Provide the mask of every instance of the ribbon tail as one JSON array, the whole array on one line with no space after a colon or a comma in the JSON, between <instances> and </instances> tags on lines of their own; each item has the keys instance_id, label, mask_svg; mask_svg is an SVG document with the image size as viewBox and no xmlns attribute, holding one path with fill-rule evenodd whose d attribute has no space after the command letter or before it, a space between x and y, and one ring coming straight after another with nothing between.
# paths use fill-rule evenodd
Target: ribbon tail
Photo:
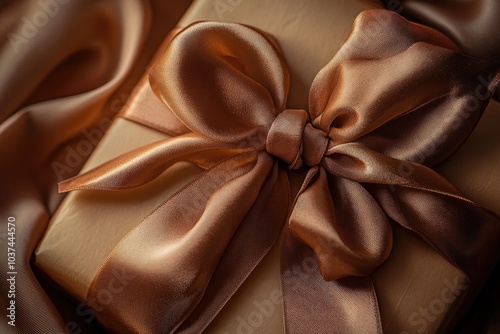
<instances>
[{"instance_id":1,"label":"ribbon tail","mask_svg":"<svg viewBox=\"0 0 500 334\"><path fill-rule=\"evenodd\" d=\"M478 274L484 274L498 256L500 241L500 222L496 215L467 199L447 180L432 169L418 164L389 157L358 144L338 145L326 159L327 169L332 173L362 183L389 217L404 227L416 233L437 250L453 265L468 275L473 284L477 285Z\"/></svg>"},{"instance_id":2,"label":"ribbon tail","mask_svg":"<svg viewBox=\"0 0 500 334\"><path fill-rule=\"evenodd\" d=\"M87 297L87 303L97 311L97 317L101 324L118 332L163 333L173 331L189 316L201 299L216 267L242 221L247 215L258 196L273 166L274 160L266 154L253 151L227 159L208 170L166 201L130 232L114 249L94 279Z\"/></svg>"},{"instance_id":3,"label":"ribbon tail","mask_svg":"<svg viewBox=\"0 0 500 334\"><path fill-rule=\"evenodd\" d=\"M403 227L417 234L454 266L465 273L467 289L457 309L462 311L464 305L470 305L484 283L484 279L498 261L500 252L500 224L497 217L492 213L461 197L450 194L439 193L397 185L377 185L366 185L368 189L390 217ZM452 326L459 321L462 314L459 310L450 318L448 326Z\"/></svg>"},{"instance_id":4,"label":"ribbon tail","mask_svg":"<svg viewBox=\"0 0 500 334\"><path fill-rule=\"evenodd\" d=\"M391 225L386 215L372 196L361 184L350 180L329 175L323 167L316 167L310 169L294 203L293 209L289 218L289 229L296 238L310 247L316 253L321 273L325 280L330 281L349 276L367 276L389 256L392 245L392 232ZM364 203L360 208L359 203Z\"/></svg>"},{"instance_id":5,"label":"ribbon tail","mask_svg":"<svg viewBox=\"0 0 500 334\"><path fill-rule=\"evenodd\" d=\"M268 177L256 201L236 232L214 272L203 297L197 307L175 333L201 333L211 322L272 247L278 238L286 220L290 206L290 188L286 172L275 163L273 171Z\"/></svg>"},{"instance_id":6,"label":"ribbon tail","mask_svg":"<svg viewBox=\"0 0 500 334\"><path fill-rule=\"evenodd\" d=\"M500 249L500 224L495 214L460 196L452 194L440 193L398 185L367 185L367 188L388 215L403 227L416 233L437 250L453 265L466 273L474 287L482 285L477 274L488 272L497 260Z\"/></svg>"},{"instance_id":7,"label":"ribbon tail","mask_svg":"<svg viewBox=\"0 0 500 334\"><path fill-rule=\"evenodd\" d=\"M99 166L92 170L59 183L59 192L87 189L104 190L122 190L136 187L151 181L176 162L183 161L191 162L203 168L209 167L229 156L242 151L242 149L237 150L235 144L226 144L219 142L215 142L205 137L195 134L188 134L181 136L159 141L134 150Z\"/></svg>"},{"instance_id":8,"label":"ribbon tail","mask_svg":"<svg viewBox=\"0 0 500 334\"><path fill-rule=\"evenodd\" d=\"M382 333L382 329L378 304L374 288L370 277L350 277L331 282L325 281L319 270L318 263L312 250L307 246L297 241L288 229L286 230L282 256L281 273L285 327L287 334L316 333L320 334L343 333Z\"/></svg>"}]
</instances>

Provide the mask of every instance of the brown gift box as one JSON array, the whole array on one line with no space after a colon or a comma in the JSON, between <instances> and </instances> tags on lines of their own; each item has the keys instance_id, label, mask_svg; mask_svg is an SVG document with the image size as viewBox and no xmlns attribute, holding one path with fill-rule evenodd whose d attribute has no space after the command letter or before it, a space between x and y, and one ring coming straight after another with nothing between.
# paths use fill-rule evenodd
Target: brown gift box
<instances>
[{"instance_id":1,"label":"brown gift box","mask_svg":"<svg viewBox=\"0 0 500 334\"><path fill-rule=\"evenodd\" d=\"M153 209L201 172L200 168L187 163L178 163L166 171L156 180L138 188L119 192L80 191L69 193L52 219L45 235L36 251L36 264L64 289L79 300L84 301L92 280L116 244ZM355 18L362 10L381 7L376 1L338 0L334 1L198 0L193 4L179 24L182 28L193 22L205 20L238 22L254 26L272 34L278 40L291 74L289 106L305 109L310 85L318 72L335 54L347 36ZM384 333L432 333L445 330L458 311L464 310L458 305L467 288L465 276L415 235L396 227L392 254L373 276L379 302ZM279 245L275 246L205 331L209 333L284 333L279 275ZM499 214L500 204L496 200L500 179L490 177L500 173L500 146L493 144L500 142L500 133L492 127L500 122L500 105L492 101L478 127L462 148L438 169L469 197ZM113 123L81 171L85 172L113 158L140 146L163 139L176 134L167 132L162 125L174 121L169 110L152 92L146 74L137 86L121 114ZM162 119L163 123L152 123L150 119Z\"/></svg>"}]
</instances>

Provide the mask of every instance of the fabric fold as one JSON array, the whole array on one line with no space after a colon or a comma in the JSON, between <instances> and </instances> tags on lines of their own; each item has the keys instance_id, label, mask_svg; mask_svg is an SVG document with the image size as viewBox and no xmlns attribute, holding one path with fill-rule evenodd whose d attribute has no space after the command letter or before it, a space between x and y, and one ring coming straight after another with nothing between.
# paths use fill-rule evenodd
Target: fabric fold
<instances>
[{"instance_id":1,"label":"fabric fold","mask_svg":"<svg viewBox=\"0 0 500 334\"><path fill-rule=\"evenodd\" d=\"M92 308L101 301L103 309L99 320L106 326L120 332L137 332L148 333L169 332L178 326L179 321L187 317L202 297L215 267L241 222L245 217L255 201L265 180L272 169L273 161L265 155L252 152L227 159L209 170L169 199L130 232L116 247L96 277L89 291L87 300ZM111 286L116 277L116 271L130 278L122 292L113 296L113 302L105 303L99 294ZM141 251L132 251L126 247L131 244L141 245ZM154 296L157 302L151 303L150 296ZM143 244L144 237L150 241L147 245Z\"/></svg>"},{"instance_id":2,"label":"fabric fold","mask_svg":"<svg viewBox=\"0 0 500 334\"><path fill-rule=\"evenodd\" d=\"M210 282L200 302L194 310L178 329L177 333L201 333L210 323L229 299L237 290L279 237L288 214L291 200L288 179L285 171L276 162L254 204L236 232L221 259L211 278ZM250 241L253 247L247 247Z\"/></svg>"},{"instance_id":3,"label":"fabric fold","mask_svg":"<svg viewBox=\"0 0 500 334\"><path fill-rule=\"evenodd\" d=\"M434 28L442 32L455 42L465 53L474 57L486 59L496 65L497 73L500 72L500 36L496 33L498 29L498 25L497 18L500 14L500 2L493 0L461 1L459 0L439 0L435 1L419 0L403 0L396 2L389 0L382 0L388 9L393 10L412 20ZM493 97L500 101L500 90L498 85ZM482 77L478 77L482 84L490 79Z\"/></svg>"},{"instance_id":4,"label":"fabric fold","mask_svg":"<svg viewBox=\"0 0 500 334\"><path fill-rule=\"evenodd\" d=\"M349 276L365 276L369 274L385 260L390 253L392 246L392 233L389 221L385 214L372 197L359 183L342 178L329 176L323 167L318 170L311 170L307 176L303 188L299 192L289 220L289 228L294 235L314 250L318 258L321 272L324 278L329 281ZM361 208L358 203L364 203Z\"/></svg>"}]
</instances>

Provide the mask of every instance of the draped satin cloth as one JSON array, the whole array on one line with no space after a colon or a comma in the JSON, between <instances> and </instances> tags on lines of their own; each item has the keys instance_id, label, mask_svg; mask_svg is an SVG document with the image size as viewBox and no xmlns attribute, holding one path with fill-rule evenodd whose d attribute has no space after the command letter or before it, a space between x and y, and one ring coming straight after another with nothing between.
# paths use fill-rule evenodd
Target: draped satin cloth
<instances>
[{"instance_id":1,"label":"draped satin cloth","mask_svg":"<svg viewBox=\"0 0 500 334\"><path fill-rule=\"evenodd\" d=\"M285 223L281 275L286 333L324 332L334 328L340 333L382 332L376 294L369 275L390 255L392 244L392 224L398 224L418 234L447 260L466 274L473 286L481 281L480 276L497 256L500 227L497 217L464 197L453 185L429 168L447 158L468 137L481 115L489 99L479 101L474 93L476 77L496 73L497 64L467 57L445 36L429 28L409 22L394 13L373 9L359 15L344 46L318 74L311 87L308 111L287 106L289 79L287 67L275 41L263 32L244 25L206 22L192 25L177 35L151 71L150 82L154 91L188 129L183 135L155 143L129 153L84 174L60 183L60 191L95 189L116 191L139 186L155 178L177 161L188 161L207 169L203 174L164 202L129 233L115 248L95 278L86 298L90 306L113 281L116 271L124 270L134 279L97 314L99 321L112 331L149 333L166 332L199 333L206 327L273 245ZM307 285L297 285L293 272L313 255L318 265L311 269ZM296 198L291 198L288 177L295 170L306 170L307 174ZM377 39L365 38L374 22L384 22ZM500 78L494 74L487 88L491 95Z\"/></svg>"},{"instance_id":2,"label":"draped satin cloth","mask_svg":"<svg viewBox=\"0 0 500 334\"><path fill-rule=\"evenodd\" d=\"M64 161L68 147L75 149L77 143L83 140L82 130L98 128L101 120L114 116L137 81L162 40L179 19L191 1L127 0L43 1L35 0L0 1L0 218L0 236L2 248L7 245L7 217L16 216L16 327L7 326L6 309L8 305L7 292L7 258L4 250L0 259L0 333L64 333L66 324L81 317L75 314L75 305L65 295L53 288L35 272L33 252L44 233L49 220L64 196L56 191L58 179L52 167L54 161ZM90 152L86 152L63 177L68 177L76 174ZM82 321L80 327L86 334L96 331Z\"/></svg>"}]
</instances>

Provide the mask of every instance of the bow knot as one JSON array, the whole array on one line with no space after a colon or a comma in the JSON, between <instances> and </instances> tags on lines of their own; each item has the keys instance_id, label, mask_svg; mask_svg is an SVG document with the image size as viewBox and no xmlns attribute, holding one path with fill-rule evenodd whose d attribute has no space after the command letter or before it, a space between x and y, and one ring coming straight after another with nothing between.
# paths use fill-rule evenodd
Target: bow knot
<instances>
[{"instance_id":1,"label":"bow knot","mask_svg":"<svg viewBox=\"0 0 500 334\"><path fill-rule=\"evenodd\" d=\"M328 145L328 139L325 133L315 128L309 121L308 113L302 109L286 109L276 117L270 128L266 142L266 151L270 154L280 159L288 164L289 169L294 170L306 165L311 167L319 165Z\"/></svg>"},{"instance_id":2,"label":"bow knot","mask_svg":"<svg viewBox=\"0 0 500 334\"><path fill-rule=\"evenodd\" d=\"M119 190L140 186L160 176L167 168L180 161L191 162L207 170L165 201L122 239L94 279L89 295L93 296L109 286L114 271L126 264L127 271L141 278L133 281L98 315L101 323L117 332L202 332L249 275L279 237L283 224L287 222L281 258L281 277L287 333L313 332L317 323L334 324L337 332L381 331L376 295L369 275L389 257L392 247L392 226L397 224L416 233L475 282L484 266L477 259L493 259L500 232L497 218L467 199L445 179L428 167L443 161L464 141L473 129L489 100L479 102L474 94L477 77L497 70L496 65L468 58L456 51L452 42L437 32L405 20L394 13L376 10L360 13L344 46L316 76L310 90L308 110L286 108L290 82L288 70L277 45L266 34L245 25L208 22L196 23L177 35L149 74L152 89L186 128L185 134L156 142L126 154L93 170L61 183L60 190L90 189ZM278 163L278 159L288 164L290 170L306 165L310 167L294 200L290 203L291 175ZM310 268L307 279L298 284L296 272L314 252L319 266ZM312 309L325 311L312 313L305 323L296 315ZM375 39L365 36L383 21ZM132 302L148 306L128 313ZM487 88L492 91L500 78L496 77Z\"/></svg>"}]
</instances>

